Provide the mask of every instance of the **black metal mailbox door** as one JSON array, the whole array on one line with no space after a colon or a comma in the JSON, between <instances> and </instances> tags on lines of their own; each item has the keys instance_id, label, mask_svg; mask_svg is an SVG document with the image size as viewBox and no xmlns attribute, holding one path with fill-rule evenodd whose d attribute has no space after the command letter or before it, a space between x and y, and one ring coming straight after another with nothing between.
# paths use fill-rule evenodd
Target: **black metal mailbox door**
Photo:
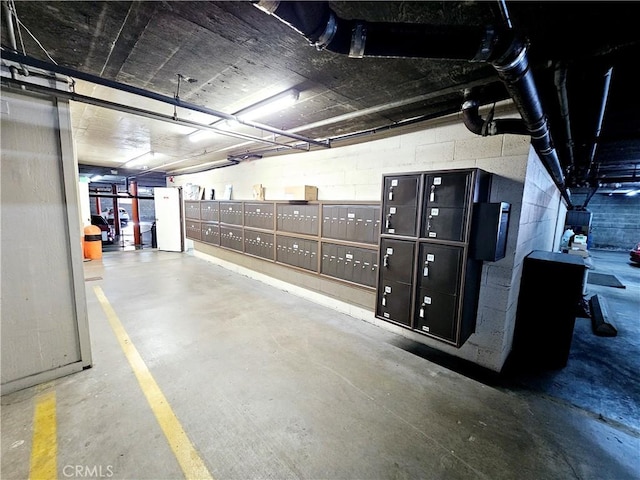
<instances>
[{"instance_id":1,"label":"black metal mailbox door","mask_svg":"<svg viewBox=\"0 0 640 480\"><path fill-rule=\"evenodd\" d=\"M389 279L409 284L412 283L413 269L414 242L387 238L381 238L380 259L379 267L381 278L385 280Z\"/></svg>"},{"instance_id":2,"label":"black metal mailbox door","mask_svg":"<svg viewBox=\"0 0 640 480\"><path fill-rule=\"evenodd\" d=\"M379 285L377 308L377 315L387 320L391 320L405 325L410 326L411 318L411 285L401 283L393 281L388 281Z\"/></svg>"},{"instance_id":3,"label":"black metal mailbox door","mask_svg":"<svg viewBox=\"0 0 640 480\"><path fill-rule=\"evenodd\" d=\"M454 246L443 245L427 243L421 243L419 251L418 274L418 284L419 288L426 288L430 290L451 295L456 295L459 293L463 252L462 248Z\"/></svg>"},{"instance_id":4,"label":"black metal mailbox door","mask_svg":"<svg viewBox=\"0 0 640 480\"><path fill-rule=\"evenodd\" d=\"M456 336L457 314L457 296L434 292L427 289L420 289L418 297L416 299L415 322L414 329L427 334L439 337L446 340L454 342Z\"/></svg>"}]
</instances>

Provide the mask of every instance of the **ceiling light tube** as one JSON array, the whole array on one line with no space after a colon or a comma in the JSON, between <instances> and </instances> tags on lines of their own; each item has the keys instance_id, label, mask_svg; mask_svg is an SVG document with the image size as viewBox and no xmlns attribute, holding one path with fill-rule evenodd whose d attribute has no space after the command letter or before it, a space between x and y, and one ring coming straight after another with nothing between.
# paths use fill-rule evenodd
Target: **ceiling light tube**
<instances>
[{"instance_id":1,"label":"ceiling light tube","mask_svg":"<svg viewBox=\"0 0 640 480\"><path fill-rule=\"evenodd\" d=\"M134 167L145 168L141 167L149 158L150 155L152 161L157 159L161 157L161 154L157 154L155 151L150 151L131 159L121 166L124 168L130 168Z\"/></svg>"},{"instance_id":2,"label":"ceiling light tube","mask_svg":"<svg viewBox=\"0 0 640 480\"><path fill-rule=\"evenodd\" d=\"M294 104L299 99L299 91L295 89L290 89L253 105L236 113L236 117L241 120L251 120L268 115L269 114L278 112Z\"/></svg>"}]
</instances>

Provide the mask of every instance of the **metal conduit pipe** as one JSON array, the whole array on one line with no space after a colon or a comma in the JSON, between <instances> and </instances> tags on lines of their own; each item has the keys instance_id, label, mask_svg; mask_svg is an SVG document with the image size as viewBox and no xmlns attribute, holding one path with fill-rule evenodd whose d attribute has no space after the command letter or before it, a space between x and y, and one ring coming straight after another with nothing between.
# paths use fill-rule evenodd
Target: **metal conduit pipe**
<instances>
[{"instance_id":1,"label":"metal conduit pipe","mask_svg":"<svg viewBox=\"0 0 640 480\"><path fill-rule=\"evenodd\" d=\"M14 27L14 23L13 19L14 17L8 2L6 1L2 1L2 6L4 11L5 21L7 25L8 35L11 47L15 51L17 51L17 44ZM21 73L25 76L29 75L28 69L22 64L20 64L22 71Z\"/></svg>"},{"instance_id":2,"label":"metal conduit pipe","mask_svg":"<svg viewBox=\"0 0 640 480\"><path fill-rule=\"evenodd\" d=\"M35 58L2 49L2 55L3 59L19 63L23 63L32 67L86 81L154 100L167 104L210 115L218 118L235 121L241 124L288 138L301 141L309 144L326 148L331 148L328 143L314 140L303 136L288 132L263 124L247 120L243 120L234 115L190 103L174 97L161 94L144 89L66 67L42 61Z\"/></svg>"},{"instance_id":3,"label":"metal conduit pipe","mask_svg":"<svg viewBox=\"0 0 640 480\"><path fill-rule=\"evenodd\" d=\"M611 66L604 75L604 82L602 99L595 132L595 136L589 156L589 165L587 175L589 175L593 168L593 164L598 144L600 139L603 121L609 94L611 78L613 69Z\"/></svg>"},{"instance_id":4,"label":"metal conduit pipe","mask_svg":"<svg viewBox=\"0 0 640 480\"><path fill-rule=\"evenodd\" d=\"M253 2L255 6L278 19L300 33L317 49L326 49L337 53L346 54L353 58L374 57L435 58L487 62L494 66L520 113L534 147L566 201L572 205L564 181L564 175L552 141L547 122L529 65L526 44L515 36L512 30L495 27L461 26L438 26L434 25L378 22L367 22L363 20L343 20L324 2L260 0Z\"/></svg>"},{"instance_id":5,"label":"metal conduit pipe","mask_svg":"<svg viewBox=\"0 0 640 480\"><path fill-rule=\"evenodd\" d=\"M567 68L563 65L558 65L555 71L554 82L556 87L562 118L563 119L567 138L566 143L569 160L569 168L573 168L574 164L574 144L572 135L568 97L567 92Z\"/></svg>"}]
</instances>

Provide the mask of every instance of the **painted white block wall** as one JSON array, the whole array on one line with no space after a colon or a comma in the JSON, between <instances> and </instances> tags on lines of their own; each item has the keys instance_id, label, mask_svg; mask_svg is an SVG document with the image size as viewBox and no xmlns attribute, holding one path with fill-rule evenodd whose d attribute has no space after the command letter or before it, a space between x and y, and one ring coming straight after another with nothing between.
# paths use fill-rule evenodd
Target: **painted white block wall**
<instances>
[{"instance_id":1,"label":"painted white block wall","mask_svg":"<svg viewBox=\"0 0 640 480\"><path fill-rule=\"evenodd\" d=\"M233 184L233 199L247 200L252 198L252 185L262 183L267 201L284 199L284 187L290 185L313 185L318 187L318 200L363 201L380 201L382 174L477 167L494 174L490 201L503 201L512 204L506 257L498 262L484 262L476 333L459 349L374 318L373 312L366 312L361 318L404 336L499 372L510 351L516 315L518 290L522 259L534 249L552 250L561 206L560 196L551 179L531 147L529 137L508 135L489 137L478 137L468 131L456 116L446 122L439 122L422 130L364 143L304 153L296 153L266 158L203 173L176 177L174 185L197 184L222 193L226 184Z\"/></svg>"}]
</instances>

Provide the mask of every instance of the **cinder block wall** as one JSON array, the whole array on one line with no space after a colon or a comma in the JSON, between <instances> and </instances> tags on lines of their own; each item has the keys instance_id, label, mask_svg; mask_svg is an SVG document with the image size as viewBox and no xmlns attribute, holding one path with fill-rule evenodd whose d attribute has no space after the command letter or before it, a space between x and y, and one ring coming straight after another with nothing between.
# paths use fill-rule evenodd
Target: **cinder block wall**
<instances>
[{"instance_id":1,"label":"cinder block wall","mask_svg":"<svg viewBox=\"0 0 640 480\"><path fill-rule=\"evenodd\" d=\"M197 184L223 193L226 184L232 184L234 199L251 199L253 185L259 183L264 185L266 200L284 199L284 186L305 184L318 186L319 200L333 200L380 201L382 174L479 167L494 174L490 201L505 201L512 205L506 257L498 262L484 263L476 332L459 350L429 338L375 319L373 312L367 312L363 319L382 326L407 337L496 371L501 369L510 350L515 320L519 277L522 258L533 249L551 249L554 241L560 195L554 196L555 187L536 155L531 151L529 137L508 135L491 137L479 137L470 133L455 116L447 122L437 122L423 130L365 143L305 153L297 153L262 159L195 175L176 176L174 185ZM521 223L526 231L520 235Z\"/></svg>"},{"instance_id":2,"label":"cinder block wall","mask_svg":"<svg viewBox=\"0 0 640 480\"><path fill-rule=\"evenodd\" d=\"M592 212L592 219L589 243L591 248L628 251L640 241L640 195L633 196L600 194L596 193L590 200L586 209ZM583 205L587 195L573 195L572 200L576 205Z\"/></svg>"}]
</instances>

